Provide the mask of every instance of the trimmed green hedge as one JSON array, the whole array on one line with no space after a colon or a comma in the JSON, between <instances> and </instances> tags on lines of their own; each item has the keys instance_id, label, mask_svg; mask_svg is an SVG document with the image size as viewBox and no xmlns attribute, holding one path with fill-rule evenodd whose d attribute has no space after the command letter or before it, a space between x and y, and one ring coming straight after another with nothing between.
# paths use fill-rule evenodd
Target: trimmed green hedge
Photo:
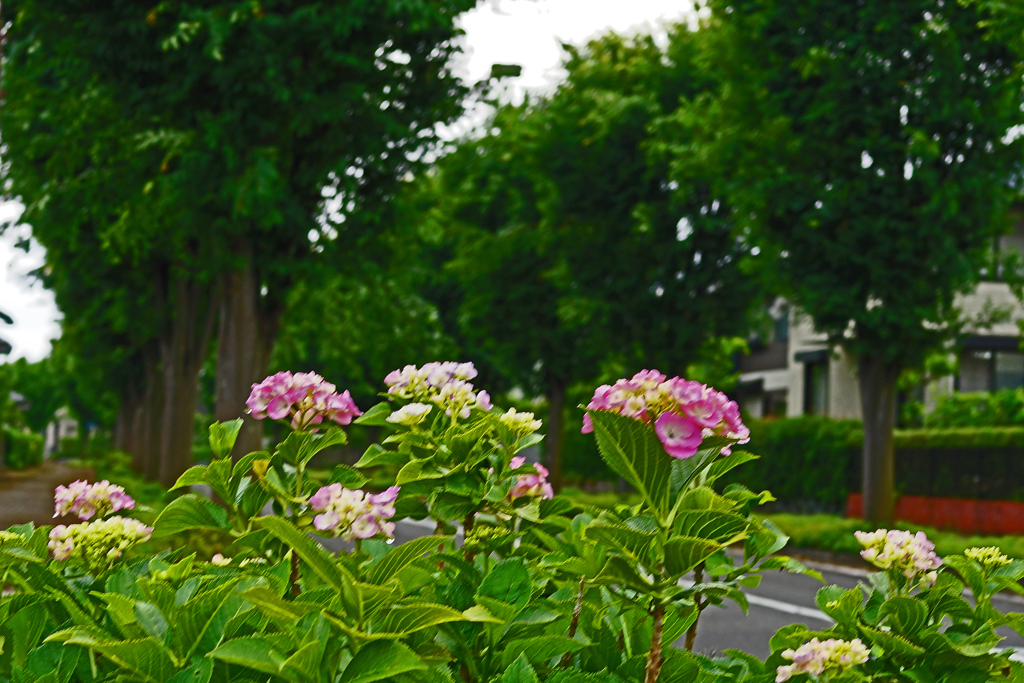
<instances>
[{"instance_id":1,"label":"trimmed green hedge","mask_svg":"<svg viewBox=\"0 0 1024 683\"><path fill-rule=\"evenodd\" d=\"M742 483L755 490L769 489L784 506L810 510L842 510L849 491L860 491L860 467L863 438L862 425L859 421L809 417L750 421L751 442L742 448L763 457L730 473L731 481ZM897 491L909 494L996 499L1021 499L1024 495L1024 466L1024 427L966 427L941 429L897 430L894 437L897 454Z\"/></svg>"},{"instance_id":2,"label":"trimmed green hedge","mask_svg":"<svg viewBox=\"0 0 1024 683\"><path fill-rule=\"evenodd\" d=\"M42 463L44 441L41 435L10 427L3 427L0 436L4 443L0 447L3 453L5 465L9 468L15 470L21 470L28 467L37 466Z\"/></svg>"}]
</instances>

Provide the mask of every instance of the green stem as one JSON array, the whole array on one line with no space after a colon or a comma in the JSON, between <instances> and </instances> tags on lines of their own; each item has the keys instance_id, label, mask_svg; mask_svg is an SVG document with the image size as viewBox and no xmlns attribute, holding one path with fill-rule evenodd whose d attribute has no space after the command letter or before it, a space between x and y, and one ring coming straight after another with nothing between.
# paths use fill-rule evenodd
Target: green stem
<instances>
[{"instance_id":1,"label":"green stem","mask_svg":"<svg viewBox=\"0 0 1024 683\"><path fill-rule=\"evenodd\" d=\"M700 594L696 594L695 599L697 614L693 622L687 631L685 642L685 649L691 653L693 650L699 618L701 613L705 606L702 602ZM703 564L696 566L694 573L694 578L695 584L701 583L703 578Z\"/></svg>"},{"instance_id":2,"label":"green stem","mask_svg":"<svg viewBox=\"0 0 1024 683\"><path fill-rule=\"evenodd\" d=\"M664 607L659 604L654 606L652 613L654 620L652 632L652 638L645 671L645 683L657 683L663 661L662 652L662 639L664 620Z\"/></svg>"},{"instance_id":3,"label":"green stem","mask_svg":"<svg viewBox=\"0 0 1024 683\"><path fill-rule=\"evenodd\" d=\"M568 632L568 637L572 640L577 630L582 608L586 587L586 583L585 576L580 576L579 588ZM572 652L566 652L559 663L562 668L570 668L572 661Z\"/></svg>"}]
</instances>

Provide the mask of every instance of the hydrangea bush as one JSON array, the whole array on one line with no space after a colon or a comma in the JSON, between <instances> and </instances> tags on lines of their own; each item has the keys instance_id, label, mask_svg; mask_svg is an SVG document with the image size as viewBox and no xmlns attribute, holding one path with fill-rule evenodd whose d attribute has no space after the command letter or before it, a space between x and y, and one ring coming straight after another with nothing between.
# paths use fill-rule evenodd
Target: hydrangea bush
<instances>
[{"instance_id":1,"label":"hydrangea bush","mask_svg":"<svg viewBox=\"0 0 1024 683\"><path fill-rule=\"evenodd\" d=\"M745 587L755 586L765 570L815 573L780 553L787 537L751 512L772 496L734 484L718 490L717 479L756 456L732 450L749 437L735 403L713 388L649 369L596 390L583 422L610 467L642 495L641 504L604 510L581 507L554 494L545 468L530 457L543 425L533 414L493 407L489 394L471 384L477 374L472 364L448 362L405 367L386 376L381 401L363 413L347 394L313 373L279 373L254 386L246 407L254 418L277 421L290 433L273 449L229 458L241 421L212 425L209 436L214 460L183 473L175 488L208 487L214 498L187 491L152 518L111 482L76 482L55 492L55 516L76 515L81 523L37 528L25 524L0 533L0 681L195 683L278 680L299 683L622 683L834 681L976 682L1016 679L1020 667L998 648L997 627L1023 629L1022 615L998 613L990 599L997 590L1019 591L1024 566L987 547L940 559L924 535L884 530L859 535L865 559L881 570L859 589L821 588L817 605L836 622L826 631L791 625L774 635L766 662L734 650L710 656L691 651L703 611L730 599L746 609ZM342 426L374 426L382 435L353 468L341 464L327 475L308 467L318 452L347 442ZM136 546L151 537L170 541L190 529L223 535L226 546L209 560L181 551L145 553ZM380 465L397 474L385 490L368 490L364 469ZM403 519L434 533L395 543Z\"/></svg>"}]
</instances>

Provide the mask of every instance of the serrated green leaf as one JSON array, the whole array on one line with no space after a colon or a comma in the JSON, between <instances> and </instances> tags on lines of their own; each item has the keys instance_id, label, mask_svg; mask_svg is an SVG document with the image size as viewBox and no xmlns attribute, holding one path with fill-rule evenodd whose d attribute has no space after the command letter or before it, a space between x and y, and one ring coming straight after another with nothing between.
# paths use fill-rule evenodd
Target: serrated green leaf
<instances>
[{"instance_id":1,"label":"serrated green leaf","mask_svg":"<svg viewBox=\"0 0 1024 683\"><path fill-rule=\"evenodd\" d=\"M326 552L322 546L297 528L288 520L275 516L259 517L254 522L256 526L264 529L293 549L299 556L323 581L337 590L342 590L343 584L342 571L332 557Z\"/></svg>"},{"instance_id":2,"label":"serrated green leaf","mask_svg":"<svg viewBox=\"0 0 1024 683\"><path fill-rule=\"evenodd\" d=\"M405 464L409 459L408 455L387 449L380 445L375 443L370 445L355 465L356 468L364 468L382 465L398 465Z\"/></svg>"},{"instance_id":3,"label":"serrated green leaf","mask_svg":"<svg viewBox=\"0 0 1024 683\"><path fill-rule=\"evenodd\" d=\"M583 534L586 539L611 546L632 557L639 558L646 555L646 551L651 550L651 545L656 536L655 532L646 532L620 524L611 524L598 520L586 527Z\"/></svg>"},{"instance_id":4,"label":"serrated green leaf","mask_svg":"<svg viewBox=\"0 0 1024 683\"><path fill-rule=\"evenodd\" d=\"M502 675L500 679L500 683L539 683L539 680L533 668L524 654L520 654L518 658L510 665Z\"/></svg>"},{"instance_id":5,"label":"serrated green leaf","mask_svg":"<svg viewBox=\"0 0 1024 683\"><path fill-rule=\"evenodd\" d=\"M234 446L243 423L243 420L241 418L221 423L217 422L210 425L209 432L209 443L215 457L223 459L227 458Z\"/></svg>"},{"instance_id":6,"label":"serrated green leaf","mask_svg":"<svg viewBox=\"0 0 1024 683\"><path fill-rule=\"evenodd\" d=\"M182 659L187 660L192 657L218 612L231 595L236 585L241 581L241 577L229 579L220 585L196 594L179 609L174 628L178 650L183 654Z\"/></svg>"},{"instance_id":7,"label":"serrated green leaf","mask_svg":"<svg viewBox=\"0 0 1024 683\"><path fill-rule=\"evenodd\" d=\"M665 545L665 569L672 577L687 573L716 552L723 546L716 542L701 538L685 537L673 537Z\"/></svg>"},{"instance_id":8,"label":"serrated green leaf","mask_svg":"<svg viewBox=\"0 0 1024 683\"><path fill-rule=\"evenodd\" d=\"M169 503L155 520L152 537L156 539L167 537L189 529L206 528L226 531L231 529L227 513L223 508L202 497L195 494L186 494Z\"/></svg>"},{"instance_id":9,"label":"serrated green leaf","mask_svg":"<svg viewBox=\"0 0 1024 683\"><path fill-rule=\"evenodd\" d=\"M345 669L341 678L342 683L370 683L415 670L424 670L428 668L408 647L397 641L387 640L371 641L359 651Z\"/></svg>"},{"instance_id":10,"label":"serrated green leaf","mask_svg":"<svg viewBox=\"0 0 1024 683\"><path fill-rule=\"evenodd\" d=\"M101 632L76 627L71 629L53 634L47 640L59 640L72 645L80 645L103 655L119 666L148 682L161 683L167 678L167 673L175 670L170 654L158 640L151 638L121 641L109 640L107 636Z\"/></svg>"},{"instance_id":11,"label":"serrated green leaf","mask_svg":"<svg viewBox=\"0 0 1024 683\"><path fill-rule=\"evenodd\" d=\"M673 460L666 452L654 432L653 427L639 420L600 410L589 410L599 451L610 468L639 491L659 518L664 519L668 513L669 491Z\"/></svg>"},{"instance_id":12,"label":"serrated green leaf","mask_svg":"<svg viewBox=\"0 0 1024 683\"><path fill-rule=\"evenodd\" d=\"M375 634L392 634L396 636L403 636L438 624L466 620L465 616L460 612L442 605L430 603L406 603L390 607L373 625L371 632Z\"/></svg>"},{"instance_id":13,"label":"serrated green leaf","mask_svg":"<svg viewBox=\"0 0 1024 683\"><path fill-rule=\"evenodd\" d=\"M716 510L685 510L680 512L676 518L674 525L676 532L680 535L710 540L722 544L729 544L745 537L752 524L749 520L735 513Z\"/></svg>"},{"instance_id":14,"label":"serrated green leaf","mask_svg":"<svg viewBox=\"0 0 1024 683\"><path fill-rule=\"evenodd\" d=\"M392 413L392 405L385 401L372 406L359 417L354 420L354 424L369 426L388 427L393 427L394 425L385 419Z\"/></svg>"},{"instance_id":15,"label":"serrated green leaf","mask_svg":"<svg viewBox=\"0 0 1024 683\"><path fill-rule=\"evenodd\" d=\"M433 551L451 539L450 536L434 535L412 540L395 547L390 552L374 561L365 572L366 581L373 584L382 584L393 578L404 568L424 555Z\"/></svg>"},{"instance_id":16,"label":"serrated green leaf","mask_svg":"<svg viewBox=\"0 0 1024 683\"><path fill-rule=\"evenodd\" d=\"M288 658L278 650L266 639L253 636L246 636L229 640L207 654L208 657L269 674L279 674Z\"/></svg>"},{"instance_id":17,"label":"serrated green leaf","mask_svg":"<svg viewBox=\"0 0 1024 683\"><path fill-rule=\"evenodd\" d=\"M569 652L576 652L587 647L586 643L559 635L544 635L528 638L516 639L508 641L502 654L502 665L508 667L521 656L525 656L530 663L543 663Z\"/></svg>"},{"instance_id":18,"label":"serrated green leaf","mask_svg":"<svg viewBox=\"0 0 1024 683\"><path fill-rule=\"evenodd\" d=\"M529 573L523 558L507 558L494 565L491 570L484 578L477 591L477 595L514 605L520 609L529 601L532 589Z\"/></svg>"}]
</instances>

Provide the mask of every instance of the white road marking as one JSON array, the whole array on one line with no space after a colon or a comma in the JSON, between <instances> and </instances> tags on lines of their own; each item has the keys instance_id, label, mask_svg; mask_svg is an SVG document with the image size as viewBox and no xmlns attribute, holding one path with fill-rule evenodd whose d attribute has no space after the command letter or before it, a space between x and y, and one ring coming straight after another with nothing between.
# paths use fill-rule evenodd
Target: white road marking
<instances>
[{"instance_id":1,"label":"white road marking","mask_svg":"<svg viewBox=\"0 0 1024 683\"><path fill-rule=\"evenodd\" d=\"M785 602L746 593L747 600L751 604L760 606L786 613L823 621L833 623L833 619L819 610L805 607Z\"/></svg>"}]
</instances>

